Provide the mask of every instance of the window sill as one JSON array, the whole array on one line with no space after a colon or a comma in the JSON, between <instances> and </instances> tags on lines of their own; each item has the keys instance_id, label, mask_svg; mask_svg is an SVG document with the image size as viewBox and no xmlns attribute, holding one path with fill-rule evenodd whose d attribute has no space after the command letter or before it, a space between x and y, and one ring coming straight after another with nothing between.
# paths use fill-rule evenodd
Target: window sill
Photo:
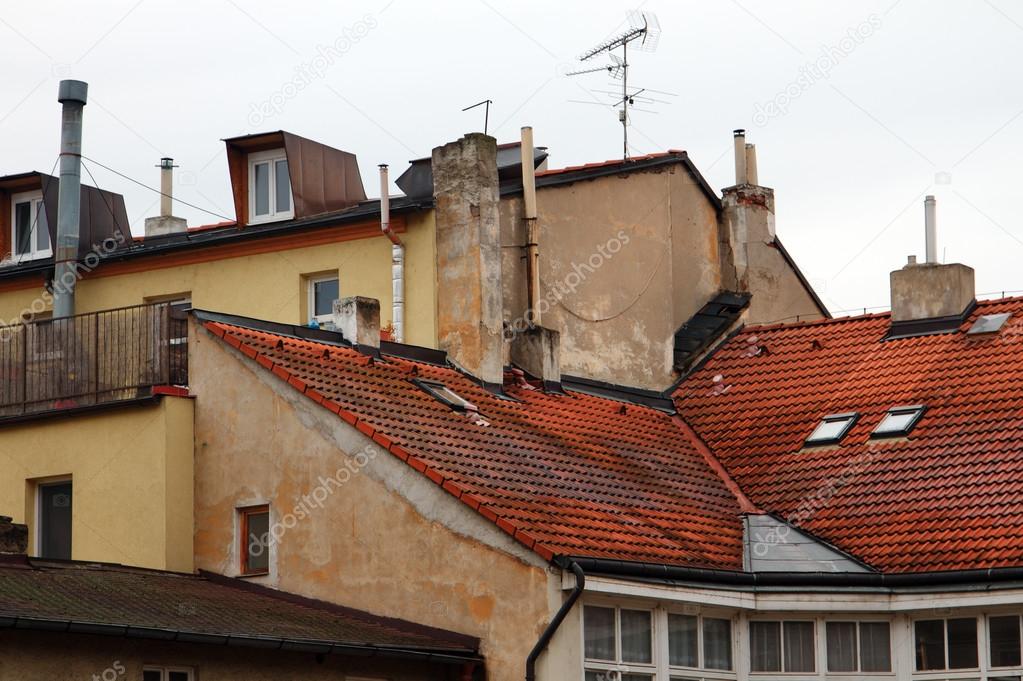
<instances>
[{"instance_id":1,"label":"window sill","mask_svg":"<svg viewBox=\"0 0 1023 681\"><path fill-rule=\"evenodd\" d=\"M289 213L285 214L279 214L254 218L250 218L246 225L256 225L269 223L289 221L294 219L294 213Z\"/></svg>"},{"instance_id":2,"label":"window sill","mask_svg":"<svg viewBox=\"0 0 1023 681\"><path fill-rule=\"evenodd\" d=\"M239 573L236 577L240 579L253 578L269 576L269 571L262 571L264 572L259 572Z\"/></svg>"}]
</instances>

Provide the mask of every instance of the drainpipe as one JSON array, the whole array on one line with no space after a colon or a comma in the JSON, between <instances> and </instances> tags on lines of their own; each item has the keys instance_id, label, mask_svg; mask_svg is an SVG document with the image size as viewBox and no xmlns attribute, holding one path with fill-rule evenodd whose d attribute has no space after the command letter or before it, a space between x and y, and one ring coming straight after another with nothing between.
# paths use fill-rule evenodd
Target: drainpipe
<instances>
[{"instance_id":1,"label":"drainpipe","mask_svg":"<svg viewBox=\"0 0 1023 681\"><path fill-rule=\"evenodd\" d=\"M55 260L53 318L72 317L75 309L74 301L80 233L80 200L81 194L80 171L83 110L87 100L88 83L74 80L63 80L59 82L58 101L63 105L62 116L56 245Z\"/></svg>"},{"instance_id":2,"label":"drainpipe","mask_svg":"<svg viewBox=\"0 0 1023 681\"><path fill-rule=\"evenodd\" d=\"M568 567L575 574L576 582L569 596L540 636L527 658L526 665L526 681L535 681L536 677L535 668L538 657L547 647L550 641L575 603L581 595L585 585L585 575L581 567L573 560L568 563Z\"/></svg>"},{"instance_id":3,"label":"drainpipe","mask_svg":"<svg viewBox=\"0 0 1023 681\"><path fill-rule=\"evenodd\" d=\"M524 219L526 223L526 242L527 318L531 325L538 326L541 322L538 306L539 292L538 233L535 176L533 149L533 132L530 126L521 127L521 142L520 146L524 210Z\"/></svg>"},{"instance_id":4,"label":"drainpipe","mask_svg":"<svg viewBox=\"0 0 1023 681\"><path fill-rule=\"evenodd\" d=\"M381 231L388 237L392 244L392 338L394 342L404 342L404 277L405 247L399 237L391 230L389 222L390 213L388 168L388 164L380 164L380 195Z\"/></svg>"}]
</instances>

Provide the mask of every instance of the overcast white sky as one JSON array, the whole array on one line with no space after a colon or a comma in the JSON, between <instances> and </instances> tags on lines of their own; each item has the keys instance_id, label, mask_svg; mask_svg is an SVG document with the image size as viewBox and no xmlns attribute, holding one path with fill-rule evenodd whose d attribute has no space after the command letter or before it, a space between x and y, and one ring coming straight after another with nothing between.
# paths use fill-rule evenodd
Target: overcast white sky
<instances>
[{"instance_id":1,"label":"overcast white sky","mask_svg":"<svg viewBox=\"0 0 1023 681\"><path fill-rule=\"evenodd\" d=\"M52 169L59 146L58 80L71 77L91 84L85 120L84 154L148 184L158 184L158 157L172 155L179 166L177 196L233 218L222 137L282 128L357 154L368 194L376 195L375 165L387 161L396 177L409 160L482 125L482 111L460 112L463 107L486 98L494 99L489 130L501 141L515 140L521 125L534 125L537 144L550 146L552 167L616 158L621 150L620 128L613 110L569 102L603 97L609 82L603 75L565 78L579 53L621 27L627 12L640 6L657 14L662 30L657 52L633 56L631 78L637 85L678 94L648 113L635 113L631 139L634 154L684 148L716 189L733 183L731 129L744 126L758 148L761 183L776 188L778 233L828 305L836 310L887 304L887 273L923 248L923 195L938 197L939 248L944 260L968 263L977 270L978 293L1022 289L1023 228L1018 210L1023 100L1023 4L1006 0L896 0L815 1L755 0L611 2L514 0L320 2L252 0L92 0L88 3L41 1L5 4L0 14L0 53L5 68L0 100L0 174ZM157 195L94 166L99 186L124 194L134 229L158 210ZM181 205L175 210L193 225L219 221L217 217Z\"/></svg>"}]
</instances>

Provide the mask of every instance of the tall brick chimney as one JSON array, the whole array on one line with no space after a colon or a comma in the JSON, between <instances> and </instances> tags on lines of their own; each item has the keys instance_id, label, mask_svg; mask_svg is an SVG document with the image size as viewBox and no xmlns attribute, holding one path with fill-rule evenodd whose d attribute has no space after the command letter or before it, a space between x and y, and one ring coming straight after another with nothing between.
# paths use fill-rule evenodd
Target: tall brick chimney
<instances>
[{"instance_id":1,"label":"tall brick chimney","mask_svg":"<svg viewBox=\"0 0 1023 681\"><path fill-rule=\"evenodd\" d=\"M0 516L0 554L23 554L27 553L28 540L28 531L26 525L13 523L11 517L5 516Z\"/></svg>"},{"instance_id":2,"label":"tall brick chimney","mask_svg":"<svg viewBox=\"0 0 1023 681\"><path fill-rule=\"evenodd\" d=\"M727 242L731 252L731 264L734 268L734 282L727 282L726 286L742 291L752 291L750 278L756 275L757 262L762 259L757 251L775 242L775 206L773 189L758 185L754 145L745 143L745 130L735 130L734 137L736 168L736 184L721 191Z\"/></svg>"},{"instance_id":3,"label":"tall brick chimney","mask_svg":"<svg viewBox=\"0 0 1023 681\"><path fill-rule=\"evenodd\" d=\"M437 316L439 343L454 363L487 385L500 386L503 380L503 310L499 212L499 198L496 139L479 133L471 133L456 141L434 149L432 155L436 224L437 275L438 279Z\"/></svg>"}]
</instances>

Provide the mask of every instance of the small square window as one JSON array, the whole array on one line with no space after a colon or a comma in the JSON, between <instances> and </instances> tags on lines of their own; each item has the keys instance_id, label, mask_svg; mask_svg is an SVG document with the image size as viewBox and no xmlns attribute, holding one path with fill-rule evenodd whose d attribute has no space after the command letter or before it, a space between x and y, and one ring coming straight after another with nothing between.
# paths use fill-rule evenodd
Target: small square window
<instances>
[{"instance_id":1,"label":"small square window","mask_svg":"<svg viewBox=\"0 0 1023 681\"><path fill-rule=\"evenodd\" d=\"M262 505L239 509L239 529L240 543L239 552L241 559L240 572L244 575L256 575L269 573L269 558L271 543L269 509L267 505Z\"/></svg>"},{"instance_id":2,"label":"small square window","mask_svg":"<svg viewBox=\"0 0 1023 681\"><path fill-rule=\"evenodd\" d=\"M858 419L858 413L850 412L825 416L805 442L806 445L815 445L837 444L843 439Z\"/></svg>"},{"instance_id":3,"label":"small square window","mask_svg":"<svg viewBox=\"0 0 1023 681\"><path fill-rule=\"evenodd\" d=\"M924 413L925 407L918 405L914 406L898 407L889 410L875 429L871 434L871 438L898 437L908 435Z\"/></svg>"},{"instance_id":4,"label":"small square window","mask_svg":"<svg viewBox=\"0 0 1023 681\"><path fill-rule=\"evenodd\" d=\"M339 279L335 274L308 278L308 308L310 321L315 320L320 326L333 320L333 304L340 297L339 284Z\"/></svg>"},{"instance_id":5,"label":"small square window","mask_svg":"<svg viewBox=\"0 0 1023 681\"><path fill-rule=\"evenodd\" d=\"M18 262L38 259L50 256L52 252L46 212L41 191L14 194L11 198L12 213L11 222L12 233L11 238L13 257Z\"/></svg>"}]
</instances>

